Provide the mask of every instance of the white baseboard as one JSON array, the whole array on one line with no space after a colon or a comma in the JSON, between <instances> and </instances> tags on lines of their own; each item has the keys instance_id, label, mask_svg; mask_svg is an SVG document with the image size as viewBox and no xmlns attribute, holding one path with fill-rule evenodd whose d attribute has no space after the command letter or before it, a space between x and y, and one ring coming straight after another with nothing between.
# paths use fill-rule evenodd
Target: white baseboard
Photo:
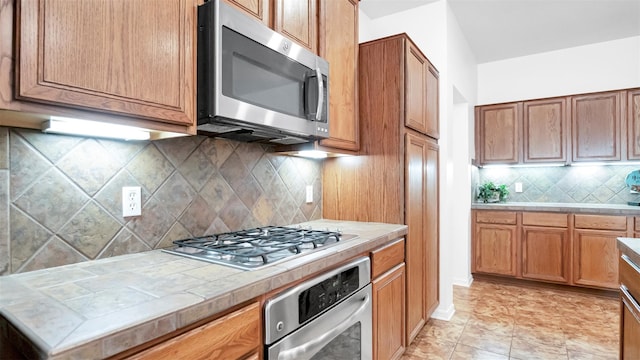
<instances>
[{"instance_id":1,"label":"white baseboard","mask_svg":"<svg viewBox=\"0 0 640 360\"><path fill-rule=\"evenodd\" d=\"M451 304L445 309L443 309L440 305L434 312L431 316L431 318L448 321L452 318L455 313L455 308L453 304Z\"/></svg>"},{"instance_id":2,"label":"white baseboard","mask_svg":"<svg viewBox=\"0 0 640 360\"><path fill-rule=\"evenodd\" d=\"M453 278L452 280L452 284L454 285L466 287L470 287L473 281L473 278L471 274L469 274L467 278Z\"/></svg>"}]
</instances>

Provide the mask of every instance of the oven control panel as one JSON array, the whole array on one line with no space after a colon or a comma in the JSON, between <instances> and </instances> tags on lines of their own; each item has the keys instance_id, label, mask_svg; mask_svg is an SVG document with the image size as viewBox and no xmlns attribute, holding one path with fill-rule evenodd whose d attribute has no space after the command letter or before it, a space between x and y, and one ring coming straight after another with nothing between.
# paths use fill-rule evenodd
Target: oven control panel
<instances>
[{"instance_id":1,"label":"oven control panel","mask_svg":"<svg viewBox=\"0 0 640 360\"><path fill-rule=\"evenodd\" d=\"M301 324L326 310L359 289L359 275L358 268L354 267L337 274L311 287L299 294L298 301L298 309L299 323Z\"/></svg>"},{"instance_id":2,"label":"oven control panel","mask_svg":"<svg viewBox=\"0 0 640 360\"><path fill-rule=\"evenodd\" d=\"M370 257L359 257L339 267L325 272L284 291L265 302L264 311L265 326L264 333L266 346L272 344L293 331L306 325L324 316L351 299L356 294L370 284Z\"/></svg>"}]
</instances>

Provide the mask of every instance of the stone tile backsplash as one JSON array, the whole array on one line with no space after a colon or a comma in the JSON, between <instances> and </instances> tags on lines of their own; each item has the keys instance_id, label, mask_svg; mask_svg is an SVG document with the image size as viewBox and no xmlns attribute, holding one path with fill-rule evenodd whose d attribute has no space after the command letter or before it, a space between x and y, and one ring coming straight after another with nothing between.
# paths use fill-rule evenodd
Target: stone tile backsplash
<instances>
[{"instance_id":1,"label":"stone tile backsplash","mask_svg":"<svg viewBox=\"0 0 640 360\"><path fill-rule=\"evenodd\" d=\"M267 146L199 136L184 137L147 142L126 142L46 134L33 130L0 127L0 275L15 273L166 247L176 239L267 225L284 225L322 218L322 190L321 165L318 161L272 154ZM142 186L142 217L123 218L121 211L122 186ZM305 203L305 185L314 186L314 203Z\"/></svg>"},{"instance_id":2,"label":"stone tile backsplash","mask_svg":"<svg viewBox=\"0 0 640 360\"><path fill-rule=\"evenodd\" d=\"M625 204L629 201L640 201L640 194L632 194L625 184L625 179L628 173L639 168L638 166L614 165L602 166L577 166L555 167L507 168L482 168L478 170L477 185L490 181L496 184L507 184L510 191L508 202L550 202L573 203ZM523 186L523 193L515 193L515 182L521 182Z\"/></svg>"}]
</instances>

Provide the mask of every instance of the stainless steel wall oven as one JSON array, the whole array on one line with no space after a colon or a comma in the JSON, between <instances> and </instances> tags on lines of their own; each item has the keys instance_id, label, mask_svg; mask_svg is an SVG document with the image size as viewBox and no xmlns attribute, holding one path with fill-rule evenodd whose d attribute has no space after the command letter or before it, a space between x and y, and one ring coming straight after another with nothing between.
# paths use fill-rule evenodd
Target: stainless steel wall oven
<instances>
[{"instance_id":1,"label":"stainless steel wall oven","mask_svg":"<svg viewBox=\"0 0 640 360\"><path fill-rule=\"evenodd\" d=\"M320 360L372 359L372 318L370 272L370 260L365 256L338 268L304 282L299 285L287 290L266 302L265 307L265 359L293 360L308 359Z\"/></svg>"}]
</instances>

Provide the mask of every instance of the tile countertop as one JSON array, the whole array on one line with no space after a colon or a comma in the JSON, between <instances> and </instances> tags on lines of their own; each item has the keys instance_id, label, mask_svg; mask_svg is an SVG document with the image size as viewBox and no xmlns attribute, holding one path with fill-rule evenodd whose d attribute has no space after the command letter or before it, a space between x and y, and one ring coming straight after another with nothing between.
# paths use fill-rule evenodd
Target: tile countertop
<instances>
[{"instance_id":1,"label":"tile countertop","mask_svg":"<svg viewBox=\"0 0 640 360\"><path fill-rule=\"evenodd\" d=\"M635 215L640 216L640 207L621 204L602 204L580 203L551 203L529 202L508 202L504 203L472 203L471 208L479 210L496 210L519 211L535 211L558 212L595 214L612 215Z\"/></svg>"},{"instance_id":2,"label":"tile countertop","mask_svg":"<svg viewBox=\"0 0 640 360\"><path fill-rule=\"evenodd\" d=\"M617 241L618 248L622 253L626 255L636 264L640 265L640 238L618 238Z\"/></svg>"},{"instance_id":3,"label":"tile countertop","mask_svg":"<svg viewBox=\"0 0 640 360\"><path fill-rule=\"evenodd\" d=\"M15 334L4 321L0 321L0 331L9 336L13 344L30 350L30 358L68 359L73 358L105 358L169 333L242 303L308 275L314 274L343 261L376 248L406 234L408 228L404 225L324 220L318 220L301 224L316 229L339 229L346 234L357 234L359 237L258 270L245 271L165 253L158 250L91 261L31 272L0 277L0 313L22 334Z\"/></svg>"}]
</instances>

